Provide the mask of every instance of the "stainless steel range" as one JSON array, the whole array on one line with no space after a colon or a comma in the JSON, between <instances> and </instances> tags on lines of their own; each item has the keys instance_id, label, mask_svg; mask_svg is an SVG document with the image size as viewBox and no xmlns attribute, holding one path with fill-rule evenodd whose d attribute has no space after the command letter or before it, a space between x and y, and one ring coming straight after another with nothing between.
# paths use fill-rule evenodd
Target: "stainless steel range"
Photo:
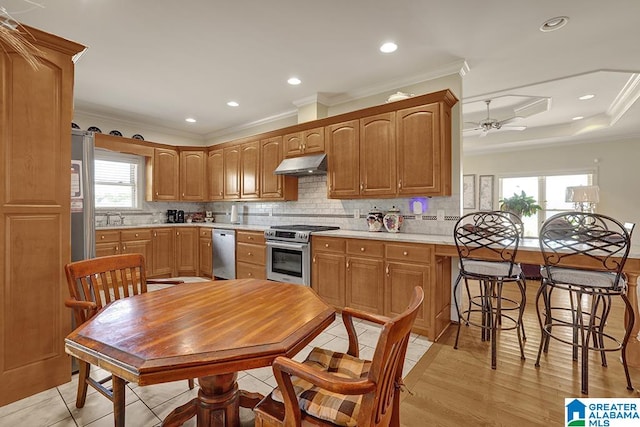
<instances>
[{"instance_id":1,"label":"stainless steel range","mask_svg":"<svg viewBox=\"0 0 640 427\"><path fill-rule=\"evenodd\" d=\"M292 283L310 286L311 282L311 276L310 237L313 232L335 230L340 227L304 225L284 225L282 226L273 226L264 232L267 249L267 279L282 282Z\"/></svg>"}]
</instances>

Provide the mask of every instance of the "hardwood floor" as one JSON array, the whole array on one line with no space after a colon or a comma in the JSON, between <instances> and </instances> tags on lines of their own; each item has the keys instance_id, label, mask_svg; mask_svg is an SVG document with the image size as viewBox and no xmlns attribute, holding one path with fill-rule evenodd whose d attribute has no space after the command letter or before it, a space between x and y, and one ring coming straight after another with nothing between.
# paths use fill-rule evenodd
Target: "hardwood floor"
<instances>
[{"instance_id":1,"label":"hardwood floor","mask_svg":"<svg viewBox=\"0 0 640 427\"><path fill-rule=\"evenodd\" d=\"M580 393L580 363L572 361L571 346L552 339L547 356L542 356L539 369L534 366L540 340L540 329L534 303L538 281L527 281L527 306L524 319L527 338L525 345L526 360L521 360L515 331L505 331L499 335L496 371L490 368L490 343L481 341L479 328L462 326L458 350L453 349L457 325L451 325L418 363L404 381L413 395L403 392L401 408L401 425L406 426L532 426L562 425L564 418L564 397L640 397L639 390L630 391L626 389L626 382L619 351L607 353L608 368L601 366L598 354L591 352L589 369L589 396ZM622 330L623 308L622 300L616 298L607 328L619 334ZM640 368L629 368L634 387L640 387Z\"/></svg>"}]
</instances>

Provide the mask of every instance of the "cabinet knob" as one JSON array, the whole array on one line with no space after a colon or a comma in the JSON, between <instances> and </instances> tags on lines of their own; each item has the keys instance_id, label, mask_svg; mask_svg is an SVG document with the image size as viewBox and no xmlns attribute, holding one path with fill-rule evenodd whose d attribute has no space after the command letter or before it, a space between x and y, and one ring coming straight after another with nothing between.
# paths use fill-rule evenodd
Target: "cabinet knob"
<instances>
[{"instance_id":1,"label":"cabinet knob","mask_svg":"<svg viewBox=\"0 0 640 427\"><path fill-rule=\"evenodd\" d=\"M139 234L137 233L135 233L135 237L139 237Z\"/></svg>"},{"instance_id":2,"label":"cabinet knob","mask_svg":"<svg viewBox=\"0 0 640 427\"><path fill-rule=\"evenodd\" d=\"M252 277L253 275L250 271L248 274L249 277Z\"/></svg>"},{"instance_id":3,"label":"cabinet knob","mask_svg":"<svg viewBox=\"0 0 640 427\"><path fill-rule=\"evenodd\" d=\"M125 251L126 251L126 245L123 245L123 246L122 250Z\"/></svg>"},{"instance_id":4,"label":"cabinet knob","mask_svg":"<svg viewBox=\"0 0 640 427\"><path fill-rule=\"evenodd\" d=\"M402 180L400 179L398 183L398 187L399 189L402 188Z\"/></svg>"},{"instance_id":5,"label":"cabinet knob","mask_svg":"<svg viewBox=\"0 0 640 427\"><path fill-rule=\"evenodd\" d=\"M179 232L176 232L176 236L179 236L180 235Z\"/></svg>"},{"instance_id":6,"label":"cabinet knob","mask_svg":"<svg viewBox=\"0 0 640 427\"><path fill-rule=\"evenodd\" d=\"M348 270L350 266L350 262L348 259L346 263L346 267Z\"/></svg>"},{"instance_id":7,"label":"cabinet knob","mask_svg":"<svg viewBox=\"0 0 640 427\"><path fill-rule=\"evenodd\" d=\"M207 246L210 247L211 245L211 243L207 243Z\"/></svg>"},{"instance_id":8,"label":"cabinet knob","mask_svg":"<svg viewBox=\"0 0 640 427\"><path fill-rule=\"evenodd\" d=\"M114 247L114 251L117 252L119 251L119 247L117 245Z\"/></svg>"},{"instance_id":9,"label":"cabinet knob","mask_svg":"<svg viewBox=\"0 0 640 427\"><path fill-rule=\"evenodd\" d=\"M223 196L223 192L221 190L219 193L219 196Z\"/></svg>"},{"instance_id":10,"label":"cabinet knob","mask_svg":"<svg viewBox=\"0 0 640 427\"><path fill-rule=\"evenodd\" d=\"M389 276L389 265L387 265L386 268L386 275Z\"/></svg>"},{"instance_id":11,"label":"cabinet knob","mask_svg":"<svg viewBox=\"0 0 640 427\"><path fill-rule=\"evenodd\" d=\"M182 193L182 197L185 197L185 193Z\"/></svg>"},{"instance_id":12,"label":"cabinet knob","mask_svg":"<svg viewBox=\"0 0 640 427\"><path fill-rule=\"evenodd\" d=\"M156 196L159 196L159 192L156 192Z\"/></svg>"},{"instance_id":13,"label":"cabinet knob","mask_svg":"<svg viewBox=\"0 0 640 427\"><path fill-rule=\"evenodd\" d=\"M103 235L101 235L101 239L104 239L106 237Z\"/></svg>"},{"instance_id":14,"label":"cabinet knob","mask_svg":"<svg viewBox=\"0 0 640 427\"><path fill-rule=\"evenodd\" d=\"M327 242L325 245L326 248L329 248L329 244Z\"/></svg>"},{"instance_id":15,"label":"cabinet knob","mask_svg":"<svg viewBox=\"0 0 640 427\"><path fill-rule=\"evenodd\" d=\"M361 252L364 252L365 250L364 246L363 248L362 246L360 249Z\"/></svg>"},{"instance_id":16,"label":"cabinet knob","mask_svg":"<svg viewBox=\"0 0 640 427\"><path fill-rule=\"evenodd\" d=\"M253 240L253 236L248 236L247 239L249 240Z\"/></svg>"},{"instance_id":17,"label":"cabinet knob","mask_svg":"<svg viewBox=\"0 0 640 427\"><path fill-rule=\"evenodd\" d=\"M252 256L252 253L250 252L247 253L248 256Z\"/></svg>"},{"instance_id":18,"label":"cabinet knob","mask_svg":"<svg viewBox=\"0 0 640 427\"><path fill-rule=\"evenodd\" d=\"M364 186L364 185L361 181L360 186L360 190L363 190Z\"/></svg>"},{"instance_id":19,"label":"cabinet knob","mask_svg":"<svg viewBox=\"0 0 640 427\"><path fill-rule=\"evenodd\" d=\"M403 253L404 256L407 256L408 254L407 250L406 252L405 250Z\"/></svg>"},{"instance_id":20,"label":"cabinet knob","mask_svg":"<svg viewBox=\"0 0 640 427\"><path fill-rule=\"evenodd\" d=\"M155 231L153 234L153 237L157 237L157 233Z\"/></svg>"}]
</instances>

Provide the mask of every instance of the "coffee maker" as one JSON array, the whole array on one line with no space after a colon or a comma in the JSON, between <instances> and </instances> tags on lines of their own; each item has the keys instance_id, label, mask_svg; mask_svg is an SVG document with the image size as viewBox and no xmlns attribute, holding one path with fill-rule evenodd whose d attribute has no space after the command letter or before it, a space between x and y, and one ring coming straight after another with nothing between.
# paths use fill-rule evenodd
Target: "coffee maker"
<instances>
[{"instance_id":1,"label":"coffee maker","mask_svg":"<svg viewBox=\"0 0 640 427\"><path fill-rule=\"evenodd\" d=\"M177 210L167 210L167 222L170 223L176 223L177 221Z\"/></svg>"},{"instance_id":2,"label":"coffee maker","mask_svg":"<svg viewBox=\"0 0 640 427\"><path fill-rule=\"evenodd\" d=\"M176 223L184 223L185 221L184 211L182 210L178 210L176 216Z\"/></svg>"}]
</instances>

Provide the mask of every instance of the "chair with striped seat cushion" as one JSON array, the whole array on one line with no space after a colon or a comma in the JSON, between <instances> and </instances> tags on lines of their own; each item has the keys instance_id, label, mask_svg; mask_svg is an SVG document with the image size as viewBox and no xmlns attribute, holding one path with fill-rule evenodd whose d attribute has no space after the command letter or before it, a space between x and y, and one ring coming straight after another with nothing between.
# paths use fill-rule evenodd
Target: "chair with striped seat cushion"
<instances>
[{"instance_id":1,"label":"chair with striped seat cushion","mask_svg":"<svg viewBox=\"0 0 640 427\"><path fill-rule=\"evenodd\" d=\"M256 427L295 426L347 426L370 427L399 426L399 388L402 383L402 370L408 341L413 323L424 300L424 293L420 287L416 287L405 311L393 318L369 314L348 307L343 309L342 316L349 338L349 348L346 354L315 347L303 363L284 357L277 357L272 365L278 388L268 395L254 408ZM358 359L359 350L357 336L353 323L355 317L383 325L372 361Z\"/></svg>"}]
</instances>

